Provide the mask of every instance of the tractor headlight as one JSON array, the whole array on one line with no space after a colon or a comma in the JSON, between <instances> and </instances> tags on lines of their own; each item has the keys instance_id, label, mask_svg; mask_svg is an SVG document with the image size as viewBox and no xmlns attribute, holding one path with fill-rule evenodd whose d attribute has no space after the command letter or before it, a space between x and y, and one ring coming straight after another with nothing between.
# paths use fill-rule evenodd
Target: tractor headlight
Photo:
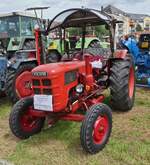
<instances>
[{"instance_id":1,"label":"tractor headlight","mask_svg":"<svg viewBox=\"0 0 150 165\"><path fill-rule=\"evenodd\" d=\"M16 61L16 57L15 57L11 58L11 59L7 61L7 67L9 67L15 63Z\"/></svg>"},{"instance_id":2,"label":"tractor headlight","mask_svg":"<svg viewBox=\"0 0 150 165\"><path fill-rule=\"evenodd\" d=\"M84 85L82 84L80 84L76 86L76 92L79 93L83 93L84 89Z\"/></svg>"},{"instance_id":3,"label":"tractor headlight","mask_svg":"<svg viewBox=\"0 0 150 165\"><path fill-rule=\"evenodd\" d=\"M11 62L9 61L7 61L7 67L10 67L11 66Z\"/></svg>"}]
</instances>

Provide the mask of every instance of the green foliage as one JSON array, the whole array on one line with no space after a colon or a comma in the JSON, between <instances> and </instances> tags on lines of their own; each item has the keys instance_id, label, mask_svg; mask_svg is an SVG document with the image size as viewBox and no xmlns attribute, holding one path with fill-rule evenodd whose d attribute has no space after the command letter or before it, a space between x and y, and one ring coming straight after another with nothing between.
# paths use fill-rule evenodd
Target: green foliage
<instances>
[{"instance_id":1,"label":"green foliage","mask_svg":"<svg viewBox=\"0 0 150 165\"><path fill-rule=\"evenodd\" d=\"M75 35L81 36L82 34L82 29L80 28L69 28L67 31L69 32L69 36L77 36Z\"/></svg>"},{"instance_id":2,"label":"green foliage","mask_svg":"<svg viewBox=\"0 0 150 165\"><path fill-rule=\"evenodd\" d=\"M97 37L102 38L102 36L106 36L109 35L109 31L106 29L105 25L101 25L99 26L91 27L87 27L86 31L88 35L89 34L93 34L94 33ZM82 29L80 28L69 28L68 31L70 36L78 35L81 36L82 34Z\"/></svg>"},{"instance_id":3,"label":"green foliage","mask_svg":"<svg viewBox=\"0 0 150 165\"><path fill-rule=\"evenodd\" d=\"M138 32L142 31L142 28L140 24L137 24L136 29L137 33Z\"/></svg>"},{"instance_id":4,"label":"green foliage","mask_svg":"<svg viewBox=\"0 0 150 165\"><path fill-rule=\"evenodd\" d=\"M102 38L102 36L106 36L109 35L109 31L106 29L105 25L100 25L102 26L96 26L95 28L95 32L97 37Z\"/></svg>"}]
</instances>

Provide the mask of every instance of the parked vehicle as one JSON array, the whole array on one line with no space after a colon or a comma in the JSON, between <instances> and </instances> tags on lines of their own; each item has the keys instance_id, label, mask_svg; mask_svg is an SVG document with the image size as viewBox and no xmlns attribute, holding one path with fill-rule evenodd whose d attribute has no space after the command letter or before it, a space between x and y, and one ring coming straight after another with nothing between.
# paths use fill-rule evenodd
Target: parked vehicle
<instances>
[{"instance_id":1,"label":"parked vehicle","mask_svg":"<svg viewBox=\"0 0 150 165\"><path fill-rule=\"evenodd\" d=\"M5 91L6 73L5 75L7 68L7 62L15 57L15 53L20 50L35 50L35 41L33 32L35 24L37 24L37 19L33 16L31 15L18 12L13 12L13 13L2 15L0 15L0 53L2 58L0 58L0 64L1 66L0 75L2 75L0 81L0 93ZM15 65L15 66L17 70L19 66ZM5 66L4 64L5 62Z\"/></svg>"},{"instance_id":2,"label":"parked vehicle","mask_svg":"<svg viewBox=\"0 0 150 165\"><path fill-rule=\"evenodd\" d=\"M127 38L121 41L122 43L128 50L132 55L136 66L136 82L138 86L149 87L150 87L150 33L142 33L139 38L139 42L138 42L132 37L125 37Z\"/></svg>"},{"instance_id":3,"label":"parked vehicle","mask_svg":"<svg viewBox=\"0 0 150 165\"><path fill-rule=\"evenodd\" d=\"M46 34L59 26L61 28L66 29L72 27L78 27L82 28L83 35L82 36L82 45L80 51L68 52L67 57L63 57L60 62L40 65L32 70L31 78L32 80L31 88L33 92L32 96L23 98L14 105L10 115L9 122L10 128L14 135L21 139L25 139L35 134L40 132L44 125L45 118L47 117L50 125L53 125L56 121L61 120L82 121L80 134L81 144L84 150L92 154L95 154L104 148L108 141L112 130L112 118L111 109L103 103L104 99L103 91L108 88L110 89L111 103L112 108L122 111L127 111L132 109L134 102L135 83L134 78L134 64L131 57L127 52L127 50L115 50L114 34L117 21L102 12L92 9L77 9L72 9L66 10L60 13L52 19L45 33ZM86 26L93 26L95 25L105 25L109 28L111 33L110 38L112 51L109 56L105 56L105 54L95 54L89 53L89 51L84 49L86 29ZM43 57L42 52L43 46L40 41L39 43L41 31L37 30L36 40L37 54L39 57ZM52 24L58 21L61 17L62 19L56 27Z\"/></svg>"}]
</instances>

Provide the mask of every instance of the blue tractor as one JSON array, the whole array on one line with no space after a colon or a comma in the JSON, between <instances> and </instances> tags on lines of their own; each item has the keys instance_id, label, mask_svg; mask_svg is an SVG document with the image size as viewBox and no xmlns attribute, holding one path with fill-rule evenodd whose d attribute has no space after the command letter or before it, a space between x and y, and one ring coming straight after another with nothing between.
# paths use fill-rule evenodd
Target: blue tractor
<instances>
[{"instance_id":1,"label":"blue tractor","mask_svg":"<svg viewBox=\"0 0 150 165\"><path fill-rule=\"evenodd\" d=\"M127 48L129 52L133 55L133 58L135 63L136 69L136 78L137 86L148 87L150 87L150 33L142 33L139 38L139 42L137 42L135 38L133 36L129 37L125 37L124 39L121 39L121 44Z\"/></svg>"},{"instance_id":2,"label":"blue tractor","mask_svg":"<svg viewBox=\"0 0 150 165\"><path fill-rule=\"evenodd\" d=\"M4 96L5 85L6 79L6 74L7 68L6 70L7 66L7 61L6 57L2 56L2 54L0 54L0 96Z\"/></svg>"}]
</instances>

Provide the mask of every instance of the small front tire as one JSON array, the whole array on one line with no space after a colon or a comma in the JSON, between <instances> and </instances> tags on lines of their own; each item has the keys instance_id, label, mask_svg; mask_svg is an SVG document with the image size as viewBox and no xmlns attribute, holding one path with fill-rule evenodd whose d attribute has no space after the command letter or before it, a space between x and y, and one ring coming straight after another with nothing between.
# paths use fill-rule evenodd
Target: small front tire
<instances>
[{"instance_id":1,"label":"small front tire","mask_svg":"<svg viewBox=\"0 0 150 165\"><path fill-rule=\"evenodd\" d=\"M21 139L25 139L30 137L31 136L40 132L44 125L45 118L36 117L31 115L29 112L30 108L32 108L33 104L33 99L32 97L28 97L23 99L22 99L15 104L10 114L9 121L9 125L12 132L15 136Z\"/></svg>"},{"instance_id":2,"label":"small front tire","mask_svg":"<svg viewBox=\"0 0 150 165\"><path fill-rule=\"evenodd\" d=\"M82 123L80 135L81 143L82 146L85 151L91 154L95 154L97 153L104 148L108 141L111 133L112 127L112 117L111 110L107 105L103 104L96 104L92 106L91 106L85 117L85 118Z\"/></svg>"}]
</instances>

